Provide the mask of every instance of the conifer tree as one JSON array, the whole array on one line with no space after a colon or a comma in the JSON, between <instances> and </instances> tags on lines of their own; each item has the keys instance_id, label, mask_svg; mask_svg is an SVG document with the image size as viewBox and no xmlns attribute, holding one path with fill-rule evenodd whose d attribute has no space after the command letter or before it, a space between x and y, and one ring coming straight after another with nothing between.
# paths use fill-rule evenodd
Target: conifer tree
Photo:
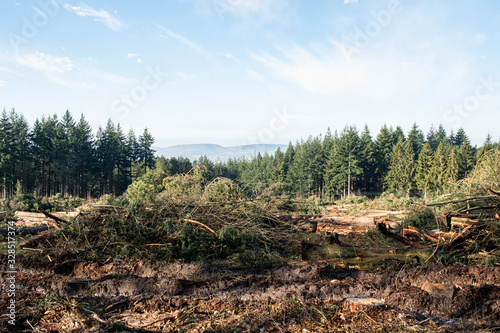
<instances>
[{"instance_id":1,"label":"conifer tree","mask_svg":"<svg viewBox=\"0 0 500 333\"><path fill-rule=\"evenodd\" d=\"M445 164L447 165L445 175L444 181L445 185L445 188L449 188L450 182L454 182L458 180L459 170L458 162L457 160L457 156L455 152L455 148L451 145L448 149L446 156L447 163Z\"/></svg>"},{"instance_id":2,"label":"conifer tree","mask_svg":"<svg viewBox=\"0 0 500 333\"><path fill-rule=\"evenodd\" d=\"M475 164L475 153L468 140L469 139L464 139L464 141L460 147L457 154L458 172L458 178L461 179L466 176L468 172L472 170Z\"/></svg>"},{"instance_id":3,"label":"conifer tree","mask_svg":"<svg viewBox=\"0 0 500 333\"><path fill-rule=\"evenodd\" d=\"M390 130L384 125L377 136L376 145L376 160L377 160L375 173L377 178L377 182L382 190L384 185L384 180L388 172L392 154L394 146L393 140L393 136Z\"/></svg>"},{"instance_id":4,"label":"conifer tree","mask_svg":"<svg viewBox=\"0 0 500 333\"><path fill-rule=\"evenodd\" d=\"M430 189L441 190L444 188L444 182L446 174L446 158L442 142L440 143L437 148L434 154L430 174Z\"/></svg>"},{"instance_id":5,"label":"conifer tree","mask_svg":"<svg viewBox=\"0 0 500 333\"><path fill-rule=\"evenodd\" d=\"M431 187L433 182L432 175L433 155L432 150L429 143L425 143L419 155L417 162L415 173L415 182L418 189L424 192L424 198L427 198L427 190Z\"/></svg>"}]
</instances>

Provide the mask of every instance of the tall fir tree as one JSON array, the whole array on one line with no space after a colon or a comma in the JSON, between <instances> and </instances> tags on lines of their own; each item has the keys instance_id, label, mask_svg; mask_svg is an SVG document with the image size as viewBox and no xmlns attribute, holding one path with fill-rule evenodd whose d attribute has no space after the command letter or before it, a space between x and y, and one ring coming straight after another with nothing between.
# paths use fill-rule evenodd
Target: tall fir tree
<instances>
[{"instance_id":1,"label":"tall fir tree","mask_svg":"<svg viewBox=\"0 0 500 333\"><path fill-rule=\"evenodd\" d=\"M419 155L415 171L415 182L417 186L417 189L423 191L424 195L424 198L427 198L427 191L431 188L434 181L433 176L432 170L433 162L433 153L431 147L429 143L425 143Z\"/></svg>"}]
</instances>

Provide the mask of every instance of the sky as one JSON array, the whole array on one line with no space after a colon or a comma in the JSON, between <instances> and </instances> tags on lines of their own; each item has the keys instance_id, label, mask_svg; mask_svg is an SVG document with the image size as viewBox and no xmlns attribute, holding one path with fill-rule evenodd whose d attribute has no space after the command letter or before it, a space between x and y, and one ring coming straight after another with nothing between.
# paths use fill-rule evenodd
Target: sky
<instances>
[{"instance_id":1,"label":"sky","mask_svg":"<svg viewBox=\"0 0 500 333\"><path fill-rule=\"evenodd\" d=\"M160 0L141 1L121 0L57 0L19 1L1 0L0 8L0 108L14 109L32 123L38 118L54 114L62 116L67 109L77 121L82 113L95 131L110 119L127 131L132 128L138 136L146 126L156 140L155 145L165 147L179 144L212 143L227 146L250 144L285 144L325 133L328 128L340 133L346 125L355 125L360 132L366 124L375 138L383 125L401 126L407 133L415 122L425 132L441 123L449 133L463 127L473 144L481 145L489 133L496 142L500 138L500 1L490 0Z\"/></svg>"}]
</instances>

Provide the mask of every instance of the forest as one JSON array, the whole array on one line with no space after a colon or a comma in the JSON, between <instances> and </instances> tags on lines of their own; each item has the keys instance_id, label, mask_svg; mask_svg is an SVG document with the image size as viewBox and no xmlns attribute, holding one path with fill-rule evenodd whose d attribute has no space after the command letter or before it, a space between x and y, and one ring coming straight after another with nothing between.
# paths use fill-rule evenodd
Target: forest
<instances>
[{"instance_id":1,"label":"forest","mask_svg":"<svg viewBox=\"0 0 500 333\"><path fill-rule=\"evenodd\" d=\"M95 133L83 115L76 122L68 110L60 119L57 115L43 116L31 125L13 109L9 113L4 109L0 117L0 195L6 198L18 194L31 194L35 196L51 196L59 193L64 196L75 196L83 198L96 198L106 194L121 195L133 181L144 175L148 169L156 169L163 177L186 173L195 165L203 165L208 169L207 180L224 177L235 181L250 194L270 189L277 195L283 194L306 197L313 195L329 198L339 198L357 194L379 194L385 191L426 196L429 191L436 193L445 192L450 184L465 177L474 167L477 161L486 151L499 148L500 142L493 142L489 133L481 147L472 146L465 131L461 128L455 133L447 133L443 126L433 127L425 134L415 122L406 135L401 127L392 128L384 125L374 138L367 124L360 133L355 126L346 125L340 133L327 130L325 134L298 141L294 145L290 142L286 151L277 150L274 155L258 154L250 158L230 159L226 161L212 161L203 156L195 162L183 157L173 158L156 157L153 149L154 139L147 129L137 138L132 129L126 134L120 125L109 120L104 128L100 126Z\"/></svg>"}]
</instances>

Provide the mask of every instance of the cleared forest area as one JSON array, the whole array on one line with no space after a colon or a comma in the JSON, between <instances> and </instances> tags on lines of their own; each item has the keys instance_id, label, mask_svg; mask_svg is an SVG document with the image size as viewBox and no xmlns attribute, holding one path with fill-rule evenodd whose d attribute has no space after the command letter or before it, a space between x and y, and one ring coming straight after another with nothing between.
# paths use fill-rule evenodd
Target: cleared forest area
<instances>
[{"instance_id":1,"label":"cleared forest area","mask_svg":"<svg viewBox=\"0 0 500 333\"><path fill-rule=\"evenodd\" d=\"M105 129L100 128L95 140L83 117L77 125L68 112L60 121L54 116L37 121L32 129L15 111L2 114L0 128L3 140L0 149L3 193L0 232L2 266L0 307L4 310L0 319L1 328L20 332L115 331L146 332L222 332L439 331L495 331L500 323L500 150L488 135L483 147L471 147L464 130L448 135L441 126L424 136L415 124L407 136L402 130L384 127L373 141L367 126L360 136L355 128L347 126L340 135L331 133L289 145L286 152L222 162L154 157L151 145L154 141L146 129L137 141L132 131L126 141L120 126L109 121ZM75 159L84 147L91 161ZM54 155L55 148L65 146L69 154ZM16 132L19 136L15 141L9 138ZM86 140L77 139L85 131Z\"/></svg>"}]
</instances>

